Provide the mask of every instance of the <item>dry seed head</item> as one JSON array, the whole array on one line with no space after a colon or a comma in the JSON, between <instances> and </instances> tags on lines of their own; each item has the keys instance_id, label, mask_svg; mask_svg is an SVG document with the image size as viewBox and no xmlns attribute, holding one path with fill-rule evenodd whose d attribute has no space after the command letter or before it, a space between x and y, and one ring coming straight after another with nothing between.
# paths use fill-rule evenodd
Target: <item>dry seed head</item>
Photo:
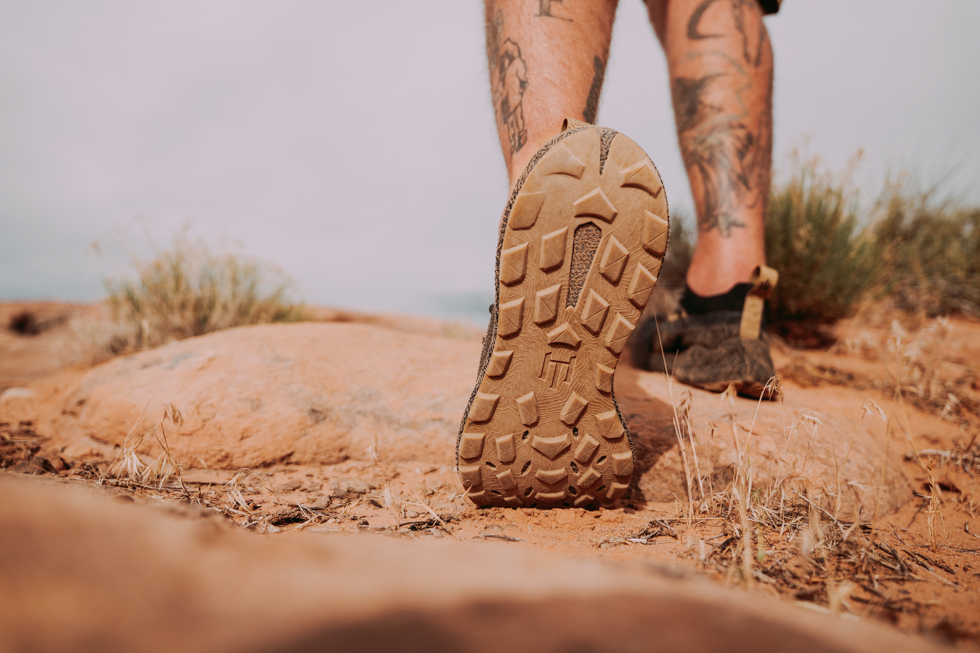
<instances>
[{"instance_id":1,"label":"dry seed head","mask_svg":"<svg viewBox=\"0 0 980 653\"><path fill-rule=\"evenodd\" d=\"M838 341L831 349L831 353L862 354L871 353L880 354L882 349L880 341L872 334L866 331L862 331L853 337L845 337Z\"/></svg>"},{"instance_id":2,"label":"dry seed head","mask_svg":"<svg viewBox=\"0 0 980 653\"><path fill-rule=\"evenodd\" d=\"M140 480L143 484L148 485L155 482L162 488L173 474L180 472L178 466L168 451L164 451L148 466L144 470Z\"/></svg>"},{"instance_id":3,"label":"dry seed head","mask_svg":"<svg viewBox=\"0 0 980 653\"><path fill-rule=\"evenodd\" d=\"M801 412L793 426L802 425L812 437L816 436L818 426L824 425L814 412Z\"/></svg>"},{"instance_id":4,"label":"dry seed head","mask_svg":"<svg viewBox=\"0 0 980 653\"><path fill-rule=\"evenodd\" d=\"M252 474L251 470L242 467L236 474L225 486L227 495L234 505L238 506L241 510L247 513L252 512L247 501L241 491L241 484L243 480L247 475Z\"/></svg>"},{"instance_id":5,"label":"dry seed head","mask_svg":"<svg viewBox=\"0 0 980 653\"><path fill-rule=\"evenodd\" d=\"M766 383L760 396L760 401L767 396L771 399L776 398L781 400L783 396L783 392L780 380L777 376L772 376Z\"/></svg>"},{"instance_id":6,"label":"dry seed head","mask_svg":"<svg viewBox=\"0 0 980 653\"><path fill-rule=\"evenodd\" d=\"M140 459L134 448L123 446L115 461L111 464L107 472L107 476L114 478L123 478L133 481L140 481L147 466Z\"/></svg>"},{"instance_id":7,"label":"dry seed head","mask_svg":"<svg viewBox=\"0 0 980 653\"><path fill-rule=\"evenodd\" d=\"M891 326L891 336L888 342L890 352L891 351L897 351L907 334L906 330L901 325L897 319L893 319Z\"/></svg>"},{"instance_id":8,"label":"dry seed head","mask_svg":"<svg viewBox=\"0 0 980 653\"><path fill-rule=\"evenodd\" d=\"M866 399L863 403L861 409L861 417L869 416L873 413L878 415L883 422L887 422L886 416L883 410L876 402L871 399Z\"/></svg>"},{"instance_id":9,"label":"dry seed head","mask_svg":"<svg viewBox=\"0 0 980 653\"><path fill-rule=\"evenodd\" d=\"M940 418L945 419L949 417L952 411L956 409L956 407L960 405L960 401L954 394L948 393L947 397L947 401L943 409L940 414Z\"/></svg>"}]
</instances>

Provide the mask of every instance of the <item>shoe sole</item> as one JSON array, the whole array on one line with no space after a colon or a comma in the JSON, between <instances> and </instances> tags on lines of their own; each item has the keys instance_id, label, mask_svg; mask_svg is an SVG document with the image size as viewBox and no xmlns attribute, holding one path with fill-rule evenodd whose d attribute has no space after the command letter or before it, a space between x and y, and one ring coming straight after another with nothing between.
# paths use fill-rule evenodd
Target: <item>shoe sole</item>
<instances>
[{"instance_id":1,"label":"shoe sole","mask_svg":"<svg viewBox=\"0 0 980 653\"><path fill-rule=\"evenodd\" d=\"M667 201L660 176L647 154L629 138L603 127L585 126L567 130L540 149L517 184L504 213L497 253L496 300L477 383L462 421L457 446L457 468L468 498L478 505L541 507L608 505L618 500L628 488L634 467L632 441L613 395L613 372L656 282L666 249L669 229Z\"/></svg>"}]
</instances>

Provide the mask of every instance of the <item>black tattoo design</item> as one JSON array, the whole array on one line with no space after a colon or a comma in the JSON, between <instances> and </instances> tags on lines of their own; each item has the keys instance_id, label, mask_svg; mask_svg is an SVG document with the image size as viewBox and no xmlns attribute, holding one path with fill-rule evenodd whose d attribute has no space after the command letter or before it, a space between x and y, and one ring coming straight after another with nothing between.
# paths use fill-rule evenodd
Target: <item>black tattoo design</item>
<instances>
[{"instance_id":1,"label":"black tattoo design","mask_svg":"<svg viewBox=\"0 0 980 653\"><path fill-rule=\"evenodd\" d=\"M753 175L751 157L757 140L742 120L743 116L731 115L720 106L706 102L705 95L720 73L692 79L680 77L674 79L672 93L682 155L696 193L701 190L703 209L698 218L698 230L706 232L716 227L724 238L730 236L733 228L746 226L734 216L738 210L747 199L751 201Z\"/></svg>"},{"instance_id":2,"label":"black tattoo design","mask_svg":"<svg viewBox=\"0 0 980 653\"><path fill-rule=\"evenodd\" d=\"M735 28L741 37L742 41L743 56L747 64L751 62L749 51L748 36L745 27L745 17L743 11L742 3L738 1L732 1L732 12Z\"/></svg>"},{"instance_id":3,"label":"black tattoo design","mask_svg":"<svg viewBox=\"0 0 980 653\"><path fill-rule=\"evenodd\" d=\"M520 47L510 39L501 40L502 36L504 20L502 12L496 11L487 27L487 50L491 74L491 88L493 101L501 120L507 126L511 156L522 148L527 143L527 134L523 112L522 99L529 84L526 63L521 54Z\"/></svg>"},{"instance_id":4,"label":"black tattoo design","mask_svg":"<svg viewBox=\"0 0 980 653\"><path fill-rule=\"evenodd\" d=\"M560 19L569 22L573 22L572 19L552 13L552 4L558 3L559 4L563 2L563 0L539 0L539 10L538 17L548 17Z\"/></svg>"},{"instance_id":5,"label":"black tattoo design","mask_svg":"<svg viewBox=\"0 0 980 653\"><path fill-rule=\"evenodd\" d=\"M602 85L604 77L605 63L599 56L594 56L593 62L594 70L594 76L586 101L585 107L583 111L583 116L586 122L595 124L597 115L598 104Z\"/></svg>"},{"instance_id":6,"label":"black tattoo design","mask_svg":"<svg viewBox=\"0 0 980 653\"><path fill-rule=\"evenodd\" d=\"M746 29L746 12L759 11L759 7L756 0L732 0L731 6L735 27L742 40L743 55L744 59L747 64L752 64L757 68L761 63L763 48L766 38L759 38L754 59L750 54L750 37ZM761 30L764 37L765 31Z\"/></svg>"},{"instance_id":7,"label":"black tattoo design","mask_svg":"<svg viewBox=\"0 0 980 653\"><path fill-rule=\"evenodd\" d=\"M733 228L746 226L735 217L736 211L752 190L749 175L749 159L756 139L739 117L728 114L722 107L705 102L704 94L720 75L715 74L693 79L678 76L673 83L674 115L677 121L677 132L681 145L681 153L696 194L700 189L703 208L698 218L698 231L709 231L716 228L723 237L730 237Z\"/></svg>"},{"instance_id":8,"label":"black tattoo design","mask_svg":"<svg viewBox=\"0 0 980 653\"><path fill-rule=\"evenodd\" d=\"M672 82L672 96L682 154L695 194L700 195L702 207L698 217L698 230L704 232L717 228L722 238L731 236L733 229L746 227L737 217L739 209L765 201L764 185L771 155L771 117L767 111L754 131L750 125L750 117L742 98L743 93L752 88L752 75L739 62L722 52L698 52L693 57L720 57L728 64L724 72L716 72L698 77L675 77ZM761 30L755 57L751 56L745 12L746 5L758 0L725 0L731 11L735 34L740 38L745 63L757 68L761 65L766 33ZM693 12L688 22L687 35L690 40L714 39L732 34L702 34L699 24L704 14L717 0L704 0ZM724 77L743 78L744 84L735 91L735 98L723 87L715 91L715 85ZM734 112L722 105L736 105Z\"/></svg>"},{"instance_id":9,"label":"black tattoo design","mask_svg":"<svg viewBox=\"0 0 980 653\"><path fill-rule=\"evenodd\" d=\"M729 0L734 26L742 41L743 55L746 63L752 63L756 67L760 66L764 39L760 38L754 59L750 55L750 39L745 26L745 13L747 9L759 11L757 0ZM687 37L691 40L701 40L719 38L725 36L721 34L705 34L700 31L700 23L705 13L717 0L704 0L694 11L689 19L687 27Z\"/></svg>"},{"instance_id":10,"label":"black tattoo design","mask_svg":"<svg viewBox=\"0 0 980 653\"><path fill-rule=\"evenodd\" d=\"M717 38L723 35L718 34L702 34L699 30L699 24L704 14L707 10L716 0L704 0L693 12L688 22L687 31L687 37L691 40L699 40L713 38Z\"/></svg>"}]
</instances>

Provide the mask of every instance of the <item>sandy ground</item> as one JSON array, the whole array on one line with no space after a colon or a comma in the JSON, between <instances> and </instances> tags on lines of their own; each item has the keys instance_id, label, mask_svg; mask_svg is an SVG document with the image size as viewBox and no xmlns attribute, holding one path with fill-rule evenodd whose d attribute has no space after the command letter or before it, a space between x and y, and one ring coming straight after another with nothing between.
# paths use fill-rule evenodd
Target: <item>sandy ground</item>
<instances>
[{"instance_id":1,"label":"sandy ground","mask_svg":"<svg viewBox=\"0 0 980 653\"><path fill-rule=\"evenodd\" d=\"M55 426L66 397L104 353L105 342L89 336L106 317L102 307L23 303L0 305L0 326L27 310L45 327L32 336L0 328L0 487L0 564L27 574L0 583L1 650L59 650L73 636L80 650L161 650L168 645L214 650L268 649L311 650L324 642L374 642L363 651L419 636L435 643L428 650L489 650L491 644L534 643L541 629L581 633L570 639L541 639L535 650L630 650L626 642L648 642L659 633L678 650L710 650L747 633L707 615L752 613L738 623L766 617L752 650L775 650L796 638L818 650L922 649L935 643L980 650L980 521L977 517L980 324L960 320L907 331L867 323L842 325L838 345L828 351L801 352L778 348L774 353L787 400L812 406L815 414L855 416L863 402L874 400L888 420L888 447L908 487L905 504L857 524L797 506L753 536L747 579L736 517L717 508L690 516L684 495L663 502L633 497L617 508L594 510L478 509L462 498L458 478L444 456L422 455L416 460L350 459L332 464L271 465L246 471L186 466L163 482L138 482L110 467L121 451L105 441L76 456ZM635 434L671 416L650 410L654 375L621 365L616 378L617 396ZM458 325L324 311L319 316L326 321L361 322L479 345L479 334ZM202 551L202 535L125 546L139 532L197 527L203 519L218 526L220 547ZM236 580L235 564L210 570L206 561L237 557L240 569L270 565L272 571L250 582ZM282 640L269 639L271 623L285 612L295 616ZM105 614L134 612L129 595L148 611L123 627ZM97 596L84 591L86 579L107 589L97 595L106 609L77 608ZM65 628L41 635L43 616L65 613ZM308 573L339 592L316 591L297 579ZM289 566L289 559L313 560L321 556L348 564ZM137 632L152 633L156 644L132 645ZM137 591L124 580L134 568L143 571ZM615 624L616 637L593 637L605 624ZM677 619L655 620L667 612L676 595ZM191 647L181 633L184 622L198 644ZM486 582L471 578L473 569L485 569ZM172 600L179 596L187 610L174 612ZM903 394L895 394L895 375L903 379ZM705 629L725 637L698 639ZM823 642L819 633L846 636ZM499 570L524 570L513 579ZM342 599L358 595L353 609ZM87 519L67 520L73 510Z\"/></svg>"}]
</instances>

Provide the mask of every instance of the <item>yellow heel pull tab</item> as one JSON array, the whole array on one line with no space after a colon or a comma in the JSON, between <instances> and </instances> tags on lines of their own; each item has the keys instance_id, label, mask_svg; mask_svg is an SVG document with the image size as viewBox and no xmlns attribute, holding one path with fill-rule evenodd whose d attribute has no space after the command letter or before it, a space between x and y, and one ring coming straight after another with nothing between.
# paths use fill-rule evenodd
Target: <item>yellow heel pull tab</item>
<instances>
[{"instance_id":1,"label":"yellow heel pull tab","mask_svg":"<svg viewBox=\"0 0 980 653\"><path fill-rule=\"evenodd\" d=\"M779 275L777 271L766 266L760 266L755 268L749 281L753 285L746 297L740 327L740 337L744 339L759 339L765 302L770 292L777 284Z\"/></svg>"}]
</instances>

